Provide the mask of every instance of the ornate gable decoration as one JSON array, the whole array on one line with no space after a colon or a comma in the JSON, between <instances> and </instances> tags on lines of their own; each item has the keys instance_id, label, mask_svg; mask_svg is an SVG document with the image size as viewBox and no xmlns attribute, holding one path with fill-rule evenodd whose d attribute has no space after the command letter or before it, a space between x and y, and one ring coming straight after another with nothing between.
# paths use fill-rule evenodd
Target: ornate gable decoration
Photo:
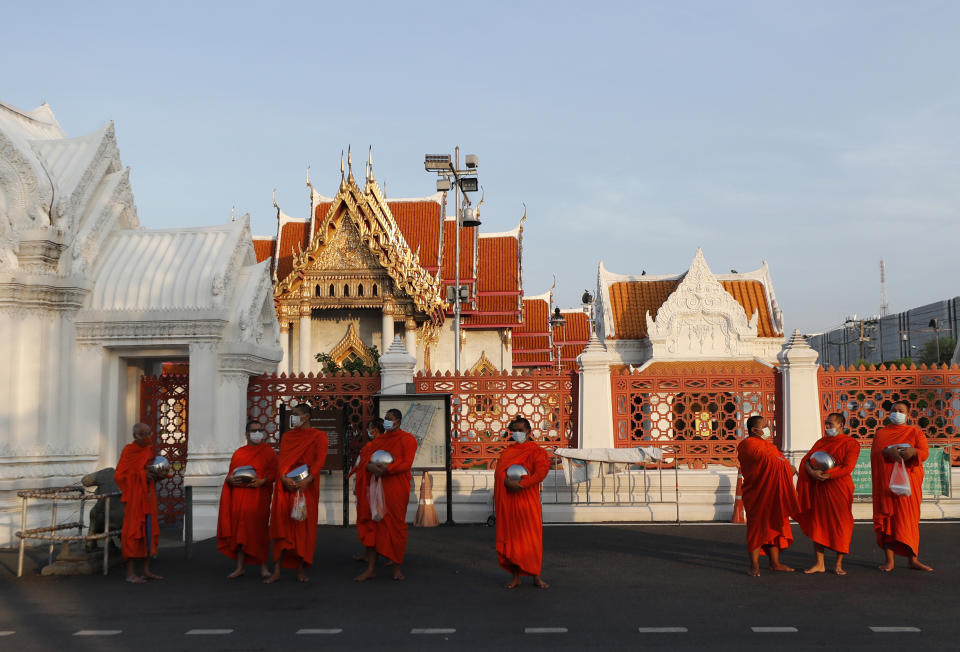
<instances>
[{"instance_id":1,"label":"ornate gable decoration","mask_svg":"<svg viewBox=\"0 0 960 652\"><path fill-rule=\"evenodd\" d=\"M499 372L498 368L493 364L485 354L485 351L482 351L481 355L477 362L473 366L469 372L474 375L495 374Z\"/></svg>"},{"instance_id":2,"label":"ornate gable decoration","mask_svg":"<svg viewBox=\"0 0 960 652\"><path fill-rule=\"evenodd\" d=\"M368 166L366 186L361 191L352 174L342 180L338 191L321 223L316 228L311 242L305 251L293 254L293 268L290 274L277 285L274 296L279 299L298 295L294 292L309 269L321 269L320 264L328 265L339 256L346 262L371 268L383 268L390 277L395 287L410 298L417 309L435 322L442 322L444 305L440 280L430 274L420 266L417 254L410 249L403 236L372 173L372 162ZM355 256L347 256L342 243L334 248L338 253L325 253L326 249L338 239L338 231L346 231L346 239L356 238ZM355 236L351 235L346 220L355 228Z\"/></svg>"},{"instance_id":3,"label":"ornate gable decoration","mask_svg":"<svg viewBox=\"0 0 960 652\"><path fill-rule=\"evenodd\" d=\"M699 248L690 268L679 285L660 307L655 321L647 310L646 319L648 336L652 346L654 359L700 359L753 356L758 333L757 326L758 314L754 313L749 320L743 308L723 287L710 270Z\"/></svg>"},{"instance_id":4,"label":"ornate gable decoration","mask_svg":"<svg viewBox=\"0 0 960 652\"><path fill-rule=\"evenodd\" d=\"M370 366L374 365L375 361L369 350L357 333L354 324L351 322L348 327L347 333L329 354L332 361L338 365L342 365L353 355L357 356L365 365Z\"/></svg>"}]
</instances>

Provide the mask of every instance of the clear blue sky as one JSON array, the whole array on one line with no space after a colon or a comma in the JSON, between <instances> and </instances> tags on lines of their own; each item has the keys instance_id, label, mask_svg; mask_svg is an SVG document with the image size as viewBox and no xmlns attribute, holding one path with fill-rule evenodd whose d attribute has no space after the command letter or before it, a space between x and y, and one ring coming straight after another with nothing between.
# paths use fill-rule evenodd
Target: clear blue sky
<instances>
[{"instance_id":1,"label":"clear blue sky","mask_svg":"<svg viewBox=\"0 0 960 652\"><path fill-rule=\"evenodd\" d=\"M148 227L215 224L229 220L232 206L251 215L255 233L273 232L272 188L286 213L307 216L306 165L320 193L336 192L340 150L352 143L361 175L367 146L373 144L376 175L395 198L432 194L435 181L421 166L424 153L447 153L457 145L480 156L481 183L487 188L483 230L513 229L526 202L524 289L530 295L547 290L556 274L560 303L575 306L583 289L594 287L598 260L617 273L677 273L685 270L699 245L715 271L752 269L768 259L788 327L814 332L840 322L847 313L871 314L880 308L878 260L886 258L891 310L900 310L960 293L960 226L960 3L952 2L585 2L89 3L9 3L3 7L4 37L0 62L0 100L28 109L47 100L71 137L115 120L123 162L130 167L141 222Z\"/></svg>"}]
</instances>

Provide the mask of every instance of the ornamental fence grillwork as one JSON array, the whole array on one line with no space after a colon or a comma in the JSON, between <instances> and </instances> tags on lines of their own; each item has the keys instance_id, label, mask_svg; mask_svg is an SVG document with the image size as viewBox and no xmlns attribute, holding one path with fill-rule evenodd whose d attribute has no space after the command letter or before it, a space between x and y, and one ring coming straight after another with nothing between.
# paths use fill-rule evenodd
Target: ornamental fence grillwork
<instances>
[{"instance_id":1,"label":"ornamental fence grillwork","mask_svg":"<svg viewBox=\"0 0 960 652\"><path fill-rule=\"evenodd\" d=\"M285 429L281 423L281 414L288 414L286 407L306 401L316 410L326 411L331 410L340 411L344 414L346 445L345 467L350 469L364 442L363 434L365 425L375 416L373 395L379 392L381 385L380 374L343 373L330 375L300 374L287 374L254 376L249 379L247 398L247 419L258 421L262 424L270 444L278 449L280 436ZM331 439L331 447L337 443Z\"/></svg>"},{"instance_id":2,"label":"ornamental fence grillwork","mask_svg":"<svg viewBox=\"0 0 960 652\"><path fill-rule=\"evenodd\" d=\"M140 405L140 421L148 425L154 434L156 454L166 457L170 463L170 472L168 476L156 481L158 505L158 522L161 528L182 527L185 508L184 474L187 462L189 375L165 374L158 376L144 376L141 380Z\"/></svg>"},{"instance_id":3,"label":"ornamental fence grillwork","mask_svg":"<svg viewBox=\"0 0 960 652\"><path fill-rule=\"evenodd\" d=\"M736 447L746 433L745 420L757 414L766 418L779 446L781 437L777 417L779 405L780 377L776 370L757 363L747 366L732 363L727 367L713 365L700 367L689 363L674 367L668 363L641 371L613 370L611 374L615 448L650 447L664 447L663 468L670 468L678 462L690 468L705 468L711 464L737 466Z\"/></svg>"},{"instance_id":4,"label":"ornamental fence grillwork","mask_svg":"<svg viewBox=\"0 0 960 652\"><path fill-rule=\"evenodd\" d=\"M449 372L432 375L418 374L414 379L417 393L451 394L451 423L452 465L454 469L494 469L501 452L510 442L507 425L516 417L523 417L529 420L538 443L548 451L576 445L578 373L534 370L527 372L504 372L454 375ZM553 456L554 464L560 464Z\"/></svg>"},{"instance_id":5,"label":"ornamental fence grillwork","mask_svg":"<svg viewBox=\"0 0 960 652\"><path fill-rule=\"evenodd\" d=\"M931 447L943 447L951 457L952 466L960 466L960 368L956 365L912 366L881 366L820 369L818 375L821 415L824 419L829 413L838 412L844 414L849 434L859 440L862 447L870 447L876 429L889 424L888 416L890 408L895 401L904 400L910 404L909 422L918 426L923 430Z\"/></svg>"}]
</instances>

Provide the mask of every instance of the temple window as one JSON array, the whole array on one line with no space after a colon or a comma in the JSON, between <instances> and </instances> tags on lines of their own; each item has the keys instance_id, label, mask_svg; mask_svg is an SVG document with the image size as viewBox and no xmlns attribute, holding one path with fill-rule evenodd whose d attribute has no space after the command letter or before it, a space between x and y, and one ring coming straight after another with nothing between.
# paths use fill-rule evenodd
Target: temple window
<instances>
[{"instance_id":1,"label":"temple window","mask_svg":"<svg viewBox=\"0 0 960 652\"><path fill-rule=\"evenodd\" d=\"M360 297L364 296L364 288L362 284L359 284L357 288L357 296Z\"/></svg>"},{"instance_id":2,"label":"temple window","mask_svg":"<svg viewBox=\"0 0 960 652\"><path fill-rule=\"evenodd\" d=\"M345 284L343 287L343 295L344 297L348 297L350 296L350 292L349 285Z\"/></svg>"},{"instance_id":3,"label":"temple window","mask_svg":"<svg viewBox=\"0 0 960 652\"><path fill-rule=\"evenodd\" d=\"M331 297L335 296L335 288L333 284L332 283L329 287L329 296Z\"/></svg>"},{"instance_id":4,"label":"temple window","mask_svg":"<svg viewBox=\"0 0 960 652\"><path fill-rule=\"evenodd\" d=\"M372 289L372 296L374 296L374 297L378 296L378 288L377 284L373 284Z\"/></svg>"},{"instance_id":5,"label":"temple window","mask_svg":"<svg viewBox=\"0 0 960 652\"><path fill-rule=\"evenodd\" d=\"M317 297L321 297L322 293L320 285L318 283L315 288L315 296Z\"/></svg>"}]
</instances>

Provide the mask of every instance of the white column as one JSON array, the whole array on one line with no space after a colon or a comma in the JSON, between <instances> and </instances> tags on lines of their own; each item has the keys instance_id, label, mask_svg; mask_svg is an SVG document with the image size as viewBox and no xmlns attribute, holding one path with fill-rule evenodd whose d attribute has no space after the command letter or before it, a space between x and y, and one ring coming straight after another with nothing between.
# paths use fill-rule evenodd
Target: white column
<instances>
[{"instance_id":1,"label":"white column","mask_svg":"<svg viewBox=\"0 0 960 652\"><path fill-rule=\"evenodd\" d=\"M777 356L781 364L780 369L783 376L783 409L780 417L783 436L783 450L795 465L821 436L820 402L819 397L817 352L811 348L798 329Z\"/></svg>"},{"instance_id":2,"label":"white column","mask_svg":"<svg viewBox=\"0 0 960 652\"><path fill-rule=\"evenodd\" d=\"M385 353L392 344L394 337L394 306L390 302L385 302L382 309L381 344L381 353Z\"/></svg>"},{"instance_id":3,"label":"white column","mask_svg":"<svg viewBox=\"0 0 960 652\"><path fill-rule=\"evenodd\" d=\"M74 426L77 432L76 440L81 443L81 447L96 449L99 455L98 468L114 467L119 459L114 456L116 449L112 444L113 438L109 437L103 426L102 409L102 393L107 385L103 381L103 373L105 365L104 352L101 346L89 343L82 343L77 346L72 376L75 386L73 397L74 404L73 408L76 420Z\"/></svg>"},{"instance_id":4,"label":"white column","mask_svg":"<svg viewBox=\"0 0 960 652\"><path fill-rule=\"evenodd\" d=\"M290 373L290 323L283 320L280 324L280 341L282 352L282 356L277 373Z\"/></svg>"},{"instance_id":5,"label":"white column","mask_svg":"<svg viewBox=\"0 0 960 652\"><path fill-rule=\"evenodd\" d=\"M308 314L300 317L299 326L299 362L297 372L309 373L313 368L314 360L312 356L311 331L311 316Z\"/></svg>"},{"instance_id":6,"label":"white column","mask_svg":"<svg viewBox=\"0 0 960 652\"><path fill-rule=\"evenodd\" d=\"M407 390L407 384L412 382L417 359L409 354L399 335L397 335L391 345L380 358L382 394L405 394Z\"/></svg>"},{"instance_id":7,"label":"white column","mask_svg":"<svg viewBox=\"0 0 960 652\"><path fill-rule=\"evenodd\" d=\"M580 448L614 448L613 413L609 357L606 349L595 333L591 333L591 340L577 359L580 367L579 418Z\"/></svg>"},{"instance_id":8,"label":"white column","mask_svg":"<svg viewBox=\"0 0 960 652\"><path fill-rule=\"evenodd\" d=\"M416 359L417 355L416 334L416 322L411 316L405 319L405 341L407 352Z\"/></svg>"}]
</instances>

